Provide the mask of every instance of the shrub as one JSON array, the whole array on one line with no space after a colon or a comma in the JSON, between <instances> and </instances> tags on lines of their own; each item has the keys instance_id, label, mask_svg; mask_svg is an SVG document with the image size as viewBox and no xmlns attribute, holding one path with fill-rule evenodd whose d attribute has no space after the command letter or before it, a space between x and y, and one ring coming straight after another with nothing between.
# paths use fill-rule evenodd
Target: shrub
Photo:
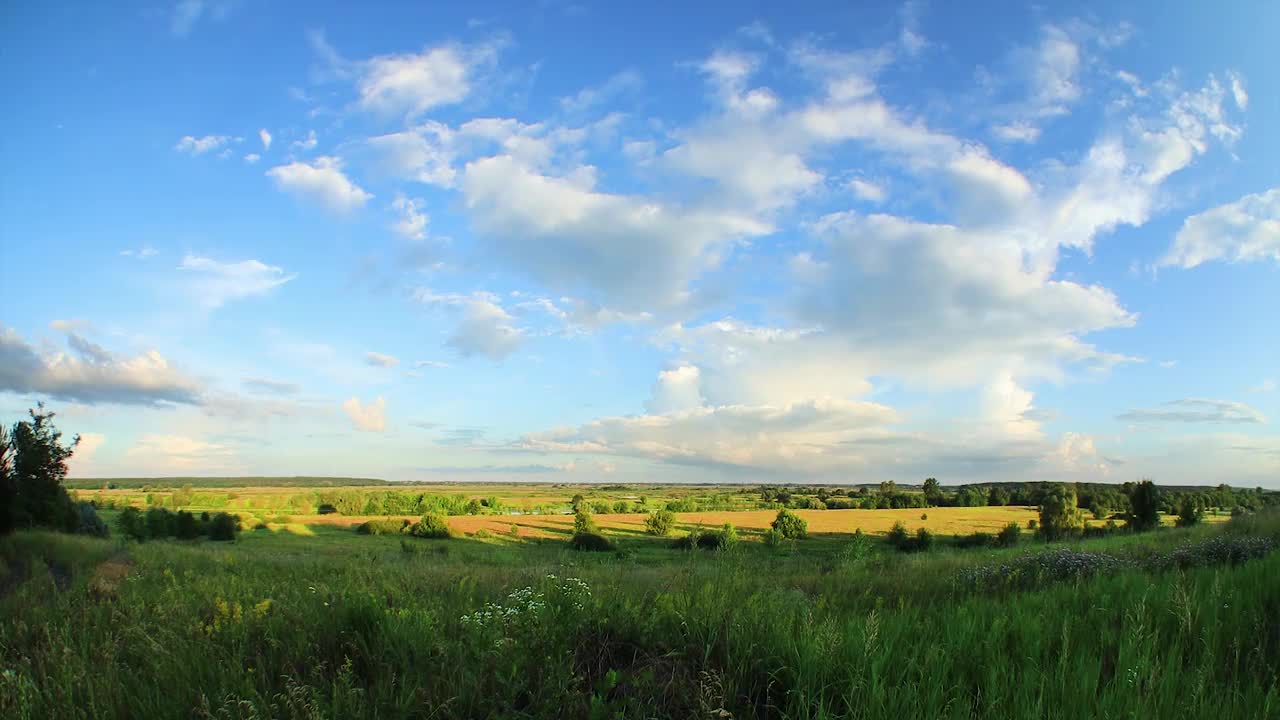
<instances>
[{"instance_id":1,"label":"shrub","mask_svg":"<svg viewBox=\"0 0 1280 720\"><path fill-rule=\"evenodd\" d=\"M996 544L1001 547L1013 547L1018 543L1021 533L1021 527L1016 523L1010 522L996 535Z\"/></svg>"},{"instance_id":2,"label":"shrub","mask_svg":"<svg viewBox=\"0 0 1280 720\"><path fill-rule=\"evenodd\" d=\"M1078 532L1084 529L1085 524L1082 512L1078 509L1076 492L1072 487L1064 484L1058 484L1050 487L1041 498L1039 513L1040 534L1047 540L1055 540Z\"/></svg>"},{"instance_id":3,"label":"shrub","mask_svg":"<svg viewBox=\"0 0 1280 720\"><path fill-rule=\"evenodd\" d=\"M404 533L410 525L409 521L401 519L375 519L363 523L356 527L356 532L360 534L373 535L388 535Z\"/></svg>"},{"instance_id":4,"label":"shrub","mask_svg":"<svg viewBox=\"0 0 1280 720\"><path fill-rule=\"evenodd\" d=\"M764 543L767 547L776 549L781 546L785 538L781 532L773 528L769 528L764 531L762 539Z\"/></svg>"},{"instance_id":5,"label":"shrub","mask_svg":"<svg viewBox=\"0 0 1280 720\"><path fill-rule=\"evenodd\" d=\"M687 534L678 538L672 542L672 549L690 550L699 546L700 539L703 532L702 527L695 527L690 529Z\"/></svg>"},{"instance_id":6,"label":"shrub","mask_svg":"<svg viewBox=\"0 0 1280 720\"><path fill-rule=\"evenodd\" d=\"M697 547L704 549L713 549L726 550L735 546L738 540L737 531L731 523L726 522L721 529L699 533L696 540Z\"/></svg>"},{"instance_id":7,"label":"shrub","mask_svg":"<svg viewBox=\"0 0 1280 720\"><path fill-rule=\"evenodd\" d=\"M586 508L585 504L581 504L575 513L574 520L574 530L575 534L581 533L598 534L599 530L591 514Z\"/></svg>"},{"instance_id":8,"label":"shrub","mask_svg":"<svg viewBox=\"0 0 1280 720\"><path fill-rule=\"evenodd\" d=\"M1203 510L1195 499L1189 496L1184 496L1180 504L1179 513L1177 524L1178 527L1190 527L1200 523L1203 517Z\"/></svg>"},{"instance_id":9,"label":"shrub","mask_svg":"<svg viewBox=\"0 0 1280 720\"><path fill-rule=\"evenodd\" d=\"M584 551L597 552L612 551L616 549L615 544L608 538L596 532L575 532L570 542L571 547L577 550Z\"/></svg>"},{"instance_id":10,"label":"shrub","mask_svg":"<svg viewBox=\"0 0 1280 720\"><path fill-rule=\"evenodd\" d=\"M1034 531L1038 530L1039 524L1036 519L1032 519L1027 521L1027 529Z\"/></svg>"},{"instance_id":11,"label":"shrub","mask_svg":"<svg viewBox=\"0 0 1280 720\"><path fill-rule=\"evenodd\" d=\"M410 526L408 532L415 537L439 539L445 539L454 537L454 533L445 516L438 513L427 513L417 522Z\"/></svg>"},{"instance_id":12,"label":"shrub","mask_svg":"<svg viewBox=\"0 0 1280 720\"><path fill-rule=\"evenodd\" d=\"M957 537L955 543L957 547L964 548L987 547L995 544L995 539L991 534L983 532L975 532L969 535Z\"/></svg>"},{"instance_id":13,"label":"shrub","mask_svg":"<svg viewBox=\"0 0 1280 720\"><path fill-rule=\"evenodd\" d=\"M327 503L323 503L318 506L316 511L318 515L335 514L339 512L333 504Z\"/></svg>"},{"instance_id":14,"label":"shrub","mask_svg":"<svg viewBox=\"0 0 1280 720\"><path fill-rule=\"evenodd\" d=\"M209 525L208 532L208 536L210 540L219 541L234 541L238 523L232 515L224 512L220 512L213 516Z\"/></svg>"},{"instance_id":15,"label":"shrub","mask_svg":"<svg viewBox=\"0 0 1280 720\"><path fill-rule=\"evenodd\" d=\"M508 530L508 534L513 537L517 537L519 534L519 526L515 524L511 524Z\"/></svg>"},{"instance_id":16,"label":"shrub","mask_svg":"<svg viewBox=\"0 0 1280 720\"><path fill-rule=\"evenodd\" d=\"M141 513L137 508L131 506L125 508L117 519L117 527L122 535L126 538L139 541L144 541L148 538L146 525Z\"/></svg>"},{"instance_id":17,"label":"shrub","mask_svg":"<svg viewBox=\"0 0 1280 720\"><path fill-rule=\"evenodd\" d=\"M664 509L660 509L646 516L645 523L646 532L652 535L659 536L665 536L669 534L674 527L676 519L675 514L668 510Z\"/></svg>"},{"instance_id":18,"label":"shrub","mask_svg":"<svg viewBox=\"0 0 1280 720\"><path fill-rule=\"evenodd\" d=\"M474 534L474 538L479 539L488 539L494 536L492 532L486 528L479 528Z\"/></svg>"},{"instance_id":19,"label":"shrub","mask_svg":"<svg viewBox=\"0 0 1280 720\"><path fill-rule=\"evenodd\" d=\"M908 532L905 525L900 521L895 523L888 533L886 537L887 542L892 546L896 548L901 548L906 545L909 539Z\"/></svg>"},{"instance_id":20,"label":"shrub","mask_svg":"<svg viewBox=\"0 0 1280 720\"><path fill-rule=\"evenodd\" d=\"M1140 531L1151 530L1159 525L1160 494L1156 485L1150 480L1144 480L1132 487L1129 496L1131 509L1127 516L1127 524L1134 529Z\"/></svg>"},{"instance_id":21,"label":"shrub","mask_svg":"<svg viewBox=\"0 0 1280 720\"><path fill-rule=\"evenodd\" d=\"M77 520L76 533L102 538L109 537L109 530L105 522L101 519L92 503L84 501L76 502Z\"/></svg>"},{"instance_id":22,"label":"shrub","mask_svg":"<svg viewBox=\"0 0 1280 720\"><path fill-rule=\"evenodd\" d=\"M771 527L781 533L785 538L792 539L799 539L807 537L807 523L804 519L784 508L779 511L774 521L772 522Z\"/></svg>"},{"instance_id":23,"label":"shrub","mask_svg":"<svg viewBox=\"0 0 1280 720\"><path fill-rule=\"evenodd\" d=\"M927 551L932 548L934 541L934 535L930 531L922 527L917 529L914 539L913 546L913 551Z\"/></svg>"},{"instance_id":24,"label":"shrub","mask_svg":"<svg viewBox=\"0 0 1280 720\"><path fill-rule=\"evenodd\" d=\"M926 513L922 513L920 517L920 518L923 522L928 520L928 514Z\"/></svg>"},{"instance_id":25,"label":"shrub","mask_svg":"<svg viewBox=\"0 0 1280 720\"><path fill-rule=\"evenodd\" d=\"M188 511L182 510L177 513L174 524L175 534L177 538L186 540L195 539L201 535L201 530L195 516Z\"/></svg>"}]
</instances>

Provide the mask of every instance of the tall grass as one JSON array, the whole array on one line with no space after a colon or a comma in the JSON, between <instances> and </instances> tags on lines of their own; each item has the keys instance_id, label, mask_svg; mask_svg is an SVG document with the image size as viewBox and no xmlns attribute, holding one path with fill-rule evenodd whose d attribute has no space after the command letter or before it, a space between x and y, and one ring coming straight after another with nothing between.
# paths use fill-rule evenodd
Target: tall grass
<instances>
[{"instance_id":1,"label":"tall grass","mask_svg":"<svg viewBox=\"0 0 1280 720\"><path fill-rule=\"evenodd\" d=\"M272 545L255 537L232 546L159 542L137 545L28 532L0 541L0 716L16 718L614 717L1021 718L1277 717L1280 707L1280 552L1243 563L1154 572L1139 564L1026 592L968 593L953 581L965 568L1008 561L1028 549L904 555L856 551L820 555L741 552L668 554L662 563L565 550L563 543L498 546L462 540L439 544L441 552L401 553L396 539L347 534L330 552L308 552L308 537ZM1273 518L1225 530L1180 530L1086 544L1125 557L1140 557L1224 531L1276 538L1279 526Z\"/></svg>"}]
</instances>

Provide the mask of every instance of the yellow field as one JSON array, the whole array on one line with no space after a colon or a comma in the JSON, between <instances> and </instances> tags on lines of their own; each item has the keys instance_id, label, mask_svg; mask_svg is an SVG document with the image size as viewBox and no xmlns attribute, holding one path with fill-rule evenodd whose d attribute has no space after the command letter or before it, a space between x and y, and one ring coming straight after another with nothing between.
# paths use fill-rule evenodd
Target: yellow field
<instances>
[{"instance_id":1,"label":"yellow field","mask_svg":"<svg viewBox=\"0 0 1280 720\"><path fill-rule=\"evenodd\" d=\"M962 508L949 507L922 509L847 510L798 510L793 512L807 520L810 534L852 533L859 529L868 534L885 534L897 522L903 522L909 529L924 527L935 533L947 535L966 534L981 531L994 533L1012 521L1025 528L1028 520L1039 518L1036 509L1025 507L984 507ZM573 515L501 515L497 516L454 516L447 519L456 531L472 534L481 529L506 535L514 524L522 537L553 536L572 533ZM687 529L701 525L710 528L729 522L741 531L758 532L770 527L777 514L775 510L677 513L679 529ZM592 517L601 528L615 533L640 534L644 532L645 514L599 514ZM378 517L327 515L292 515L291 521L304 524L353 526Z\"/></svg>"}]
</instances>

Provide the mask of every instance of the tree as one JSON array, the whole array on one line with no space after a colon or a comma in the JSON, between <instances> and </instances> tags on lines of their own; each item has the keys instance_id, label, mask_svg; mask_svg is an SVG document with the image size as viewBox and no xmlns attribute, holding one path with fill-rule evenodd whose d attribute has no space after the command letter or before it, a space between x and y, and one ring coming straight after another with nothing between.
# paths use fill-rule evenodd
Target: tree
<instances>
[{"instance_id":1,"label":"tree","mask_svg":"<svg viewBox=\"0 0 1280 720\"><path fill-rule=\"evenodd\" d=\"M1150 479L1145 479L1130 488L1129 495L1131 509L1127 517L1127 524L1135 530L1143 531L1152 529L1158 526L1159 521L1160 494L1156 485Z\"/></svg>"},{"instance_id":2,"label":"tree","mask_svg":"<svg viewBox=\"0 0 1280 720\"><path fill-rule=\"evenodd\" d=\"M1189 527L1197 524L1203 519L1203 509L1198 499L1193 495L1187 492L1180 502L1179 515L1177 522L1178 527Z\"/></svg>"},{"instance_id":3,"label":"tree","mask_svg":"<svg viewBox=\"0 0 1280 720\"><path fill-rule=\"evenodd\" d=\"M792 539L799 539L807 536L807 523L804 519L784 508L779 511L775 519L771 524L771 527L781 533L785 538Z\"/></svg>"},{"instance_id":4,"label":"tree","mask_svg":"<svg viewBox=\"0 0 1280 720\"><path fill-rule=\"evenodd\" d=\"M1051 485L1041 499L1039 520L1040 532L1045 539L1054 540L1083 529L1085 523L1083 515L1077 507L1077 498L1075 490L1071 486L1060 484Z\"/></svg>"},{"instance_id":5,"label":"tree","mask_svg":"<svg viewBox=\"0 0 1280 720\"><path fill-rule=\"evenodd\" d=\"M79 514L62 484L67 474L67 463L80 439L77 435L68 446L61 443L62 435L53 424L55 413L45 410L43 403L39 403L36 409L29 410L30 420L16 422L0 442L0 471L4 476L0 498L6 501L0 509L0 533L19 527L43 526L73 532L79 524Z\"/></svg>"},{"instance_id":6,"label":"tree","mask_svg":"<svg viewBox=\"0 0 1280 720\"><path fill-rule=\"evenodd\" d=\"M883 481L879 484L879 490L882 495L893 495L896 491L896 483L891 480Z\"/></svg>"},{"instance_id":7,"label":"tree","mask_svg":"<svg viewBox=\"0 0 1280 720\"><path fill-rule=\"evenodd\" d=\"M575 514L574 521L574 530L575 534L582 533L598 533L599 531L590 512L584 502Z\"/></svg>"},{"instance_id":8,"label":"tree","mask_svg":"<svg viewBox=\"0 0 1280 720\"><path fill-rule=\"evenodd\" d=\"M1010 494L1004 489L997 486L990 489L987 505L992 506L1004 506L1010 504Z\"/></svg>"},{"instance_id":9,"label":"tree","mask_svg":"<svg viewBox=\"0 0 1280 720\"><path fill-rule=\"evenodd\" d=\"M931 505L937 505L941 497L940 484L936 478L930 477L925 479L923 486L923 493L927 501Z\"/></svg>"}]
</instances>

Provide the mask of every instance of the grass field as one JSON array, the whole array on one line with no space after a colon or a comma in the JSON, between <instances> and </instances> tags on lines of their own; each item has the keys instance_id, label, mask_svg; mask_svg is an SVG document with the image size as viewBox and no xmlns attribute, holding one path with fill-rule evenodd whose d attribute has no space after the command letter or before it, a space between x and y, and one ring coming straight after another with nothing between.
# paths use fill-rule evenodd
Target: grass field
<instances>
[{"instance_id":1,"label":"grass field","mask_svg":"<svg viewBox=\"0 0 1280 720\"><path fill-rule=\"evenodd\" d=\"M680 513L683 528L733 522L745 537L732 551L681 551L642 533L641 514L600 514L595 517L619 551L589 554L568 549L569 515L449 517L462 538L438 541L355 534L352 515L295 516L241 533L236 543L155 541L140 544L26 531L0 541L0 716L18 718L541 718L1034 718L1275 717L1280 704L1280 553L1269 552L1280 537L1280 518L1264 514L1224 523L1048 545L1025 538L1017 548L896 553L879 536L896 521L951 536L1035 518L1027 507L796 511L809 522L810 537L771 549L757 539L775 511Z\"/></svg>"}]
</instances>

